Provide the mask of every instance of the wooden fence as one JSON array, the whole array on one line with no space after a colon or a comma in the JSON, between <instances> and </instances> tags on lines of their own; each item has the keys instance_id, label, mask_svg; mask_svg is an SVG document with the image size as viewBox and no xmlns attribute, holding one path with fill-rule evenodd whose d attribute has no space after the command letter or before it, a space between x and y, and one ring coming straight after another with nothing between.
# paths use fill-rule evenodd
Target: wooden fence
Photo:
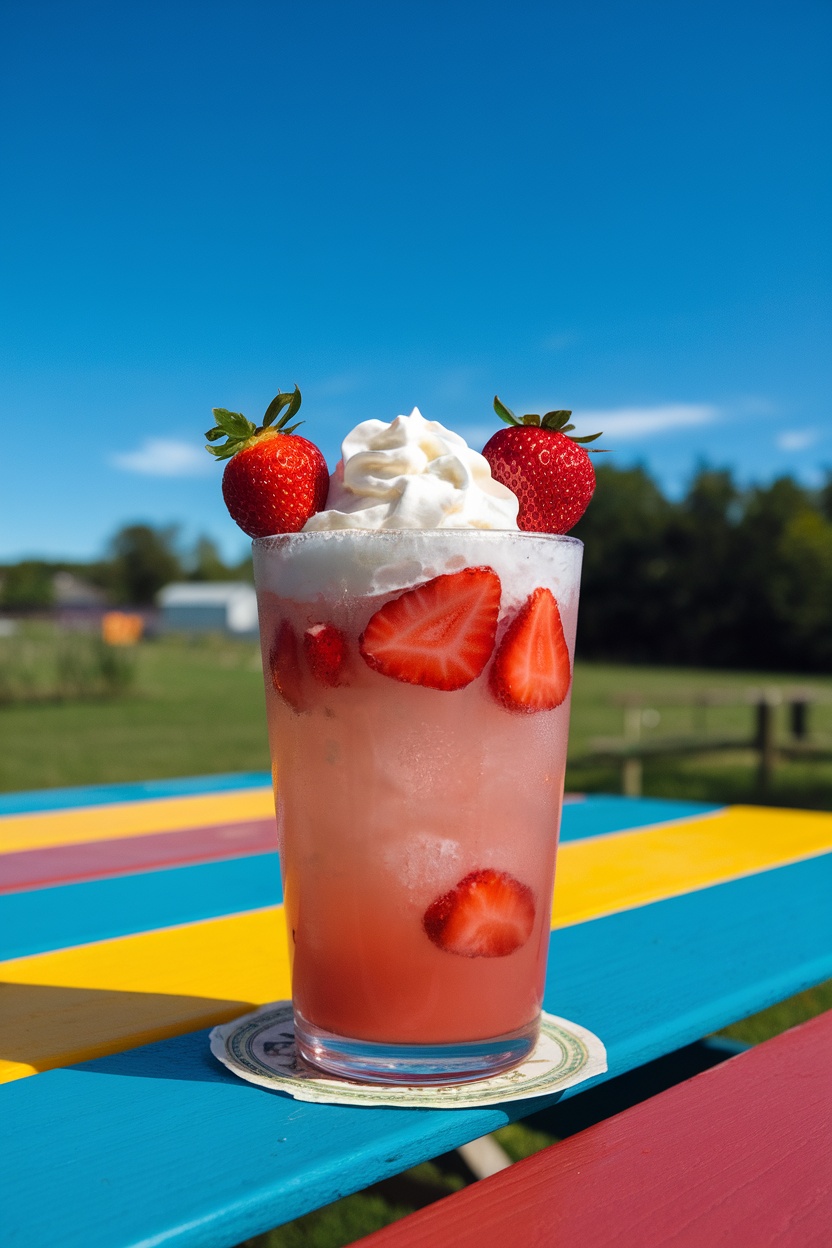
<instances>
[{"instance_id":1,"label":"wooden fence","mask_svg":"<svg viewBox=\"0 0 832 1248\"><path fill-rule=\"evenodd\" d=\"M751 688L740 694L717 690L704 692L685 699L678 697L647 698L637 694L626 695L615 700L623 709L624 721L622 737L593 739L589 755L582 761L620 764L622 794L629 796L641 796L644 763L648 758L679 757L716 752L753 750L756 754L757 787L762 796L770 789L776 765L780 759L801 759L807 761L827 761L832 759L832 741L811 737L811 709L814 704L832 702L832 694L816 689L770 686ZM689 735L644 738L643 729L657 726L660 719L657 705L701 708L703 730ZM747 706L749 710L749 729L745 735L706 735L704 724L707 707ZM777 725L778 711L786 711L786 734L778 739Z\"/></svg>"}]
</instances>

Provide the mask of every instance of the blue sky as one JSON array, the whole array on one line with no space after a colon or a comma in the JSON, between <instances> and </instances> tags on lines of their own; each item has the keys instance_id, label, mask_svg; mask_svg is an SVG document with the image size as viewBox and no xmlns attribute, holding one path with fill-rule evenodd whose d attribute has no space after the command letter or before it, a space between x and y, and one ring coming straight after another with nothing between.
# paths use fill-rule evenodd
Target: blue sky
<instances>
[{"instance_id":1,"label":"blue sky","mask_svg":"<svg viewBox=\"0 0 832 1248\"><path fill-rule=\"evenodd\" d=\"M259 416L277 389L301 384L307 433L334 465L341 437L361 418L389 419L416 406L481 444L494 426L492 395L523 411L570 406L587 433L603 427L618 463L644 462L670 491L679 491L699 461L732 467L743 482L791 472L812 484L832 462L829 361L830 179L832 11L824 1L673 0L497 3L253 2L7 0L3 8L0 275L0 403L5 434L0 489L0 557L94 557L123 522L180 523L185 541L204 531L237 557L247 542L223 511L219 469L200 448L215 405Z\"/></svg>"}]
</instances>

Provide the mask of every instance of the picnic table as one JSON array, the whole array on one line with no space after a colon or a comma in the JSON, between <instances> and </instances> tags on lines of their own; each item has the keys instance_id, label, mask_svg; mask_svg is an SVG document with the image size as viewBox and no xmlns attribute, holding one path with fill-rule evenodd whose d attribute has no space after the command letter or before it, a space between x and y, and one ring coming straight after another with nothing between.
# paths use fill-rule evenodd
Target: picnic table
<instances>
[{"instance_id":1,"label":"picnic table","mask_svg":"<svg viewBox=\"0 0 832 1248\"><path fill-rule=\"evenodd\" d=\"M302 1103L239 1081L213 1059L208 1048L209 1027L290 993L269 777L255 774L0 796L0 952L3 986L0 1112L6 1149L0 1204L5 1241L17 1247L106 1248L159 1244L229 1246L477 1138L515 1119L548 1111L554 1097L460 1110L348 1107ZM595 1103L638 1072L654 1070L714 1031L832 976L832 814L591 795L565 802L545 1007L594 1031L608 1047L609 1072L564 1094L557 1112Z\"/></svg>"}]
</instances>

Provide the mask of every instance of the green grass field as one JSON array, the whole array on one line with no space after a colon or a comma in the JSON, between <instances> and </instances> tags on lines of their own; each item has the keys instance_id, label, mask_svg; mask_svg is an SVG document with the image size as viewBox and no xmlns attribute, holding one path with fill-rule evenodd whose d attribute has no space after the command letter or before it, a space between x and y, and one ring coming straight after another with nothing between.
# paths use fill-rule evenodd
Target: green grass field
<instances>
[{"instance_id":1,"label":"green grass field","mask_svg":"<svg viewBox=\"0 0 832 1248\"><path fill-rule=\"evenodd\" d=\"M136 648L134 686L123 698L23 703L0 707L0 791L72 785L107 783L245 770L269 770L259 649L253 645L208 638L194 642L174 639L143 644Z\"/></svg>"},{"instance_id":2,"label":"green grass field","mask_svg":"<svg viewBox=\"0 0 832 1248\"><path fill-rule=\"evenodd\" d=\"M149 779L242 770L269 769L259 652L253 644L206 638L195 641L171 639L145 643L135 649L134 684L123 698L24 702L0 706L0 791ZM697 735L751 737L752 711L748 705L700 706L696 700L707 694L740 698L751 688L803 685L830 699L811 708L812 733L832 744L832 678L797 679L792 677L578 663L575 673L567 787L575 791L620 791L618 767L587 761L595 738L622 735L625 699L637 697L661 719L643 732L645 737ZM755 800L755 755L747 749L674 760L653 760L645 766L645 794L719 801ZM787 762L779 766L766 802L832 809L832 755L826 763ZM785 709L780 709L781 735L786 734Z\"/></svg>"},{"instance_id":3,"label":"green grass field","mask_svg":"<svg viewBox=\"0 0 832 1248\"><path fill-rule=\"evenodd\" d=\"M211 638L195 641L166 639L137 647L132 691L119 698L22 703L0 706L0 791L126 781L269 768L259 651L252 645ZM751 737L751 709L740 701L748 689L775 686L812 688L830 699L811 708L811 734L832 743L832 679L585 664L576 665L567 787L574 791L620 791L619 769L590 761L593 740L623 734L624 702L635 699L652 712L644 739L671 736ZM354 1195L249 1242L250 1248L338 1248L461 1186L465 1181L448 1158L426 1163L401 1176ZM680 759L650 761L644 769L644 792L648 795L732 802L760 800L755 778L755 755L747 748ZM765 802L832 810L832 760L812 763L783 762ZM755 1044L832 1006L832 984L825 984L729 1028L723 1034ZM548 1145L552 1138L516 1123L496 1135L514 1161ZM741 704L704 707L696 701L708 693L737 698ZM783 710L777 729L784 740L788 729Z\"/></svg>"},{"instance_id":4,"label":"green grass field","mask_svg":"<svg viewBox=\"0 0 832 1248\"><path fill-rule=\"evenodd\" d=\"M623 734L626 701L636 701L659 721L641 730L645 743L667 737L751 740L754 727L753 700L759 690L807 690L818 699L809 709L810 741L826 747L829 756L823 761L780 761L775 771L773 783L763 796L757 785L757 753L746 746L674 759L647 759L644 770L644 793L651 796L734 803L763 801L767 804L832 810L832 678L665 668L634 667L578 663L575 670L567 786L574 791L620 792L620 768L590 761L593 739ZM788 707L784 704L775 711L778 741L789 743ZM707 705L709 697L718 704Z\"/></svg>"}]
</instances>

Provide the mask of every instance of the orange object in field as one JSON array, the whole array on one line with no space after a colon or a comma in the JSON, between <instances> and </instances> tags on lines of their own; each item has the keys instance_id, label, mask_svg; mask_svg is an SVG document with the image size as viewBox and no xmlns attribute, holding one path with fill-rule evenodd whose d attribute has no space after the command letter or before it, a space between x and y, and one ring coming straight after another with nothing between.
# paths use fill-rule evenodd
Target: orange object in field
<instances>
[{"instance_id":1,"label":"orange object in field","mask_svg":"<svg viewBox=\"0 0 832 1248\"><path fill-rule=\"evenodd\" d=\"M104 614L101 625L102 638L106 644L114 646L127 646L136 644L142 637L144 625L143 617L139 614L111 611Z\"/></svg>"}]
</instances>

